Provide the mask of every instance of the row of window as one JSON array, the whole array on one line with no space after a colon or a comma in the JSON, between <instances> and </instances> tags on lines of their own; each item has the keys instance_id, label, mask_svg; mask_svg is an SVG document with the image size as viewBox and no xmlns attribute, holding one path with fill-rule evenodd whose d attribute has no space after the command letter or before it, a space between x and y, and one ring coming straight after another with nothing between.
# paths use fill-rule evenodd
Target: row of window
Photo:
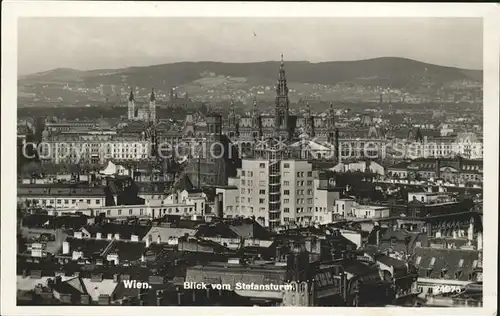
<instances>
[{"instance_id":1,"label":"row of window","mask_svg":"<svg viewBox=\"0 0 500 316\"><path fill-rule=\"evenodd\" d=\"M86 204L91 204L93 200L89 199L73 199L72 198L71 203L69 199L39 199L31 199L33 200L28 199L25 201L29 202L27 201L34 203L40 203L45 205L48 204L54 205L55 204L59 204L57 205L63 204L67 205L72 204L76 204L77 202L81 203L86 202ZM95 199L95 204L100 204L102 200L98 199Z\"/></svg>"}]
</instances>

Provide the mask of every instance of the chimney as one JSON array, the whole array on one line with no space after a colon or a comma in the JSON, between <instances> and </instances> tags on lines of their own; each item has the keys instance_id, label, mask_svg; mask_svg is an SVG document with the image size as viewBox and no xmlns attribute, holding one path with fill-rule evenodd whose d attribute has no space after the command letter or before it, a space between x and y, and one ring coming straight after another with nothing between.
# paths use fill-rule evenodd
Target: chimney
<instances>
[{"instance_id":1,"label":"chimney","mask_svg":"<svg viewBox=\"0 0 500 316\"><path fill-rule=\"evenodd\" d=\"M119 233L115 233L114 235L114 239L119 240L120 240L120 236Z\"/></svg>"},{"instance_id":2,"label":"chimney","mask_svg":"<svg viewBox=\"0 0 500 316\"><path fill-rule=\"evenodd\" d=\"M380 244L380 227L378 227L376 233L376 245L379 246Z\"/></svg>"},{"instance_id":3,"label":"chimney","mask_svg":"<svg viewBox=\"0 0 500 316\"><path fill-rule=\"evenodd\" d=\"M213 206L214 211L214 215L218 217L219 215L219 196L217 193L214 198L214 208Z\"/></svg>"},{"instance_id":4,"label":"chimney","mask_svg":"<svg viewBox=\"0 0 500 316\"><path fill-rule=\"evenodd\" d=\"M436 165L436 178L438 178L439 179L441 175L440 176L441 161L438 157Z\"/></svg>"},{"instance_id":5,"label":"chimney","mask_svg":"<svg viewBox=\"0 0 500 316\"><path fill-rule=\"evenodd\" d=\"M160 244L161 242L161 237L159 234L157 237L157 243Z\"/></svg>"},{"instance_id":6,"label":"chimney","mask_svg":"<svg viewBox=\"0 0 500 316\"><path fill-rule=\"evenodd\" d=\"M218 196L217 201L218 201L217 210L216 216L219 218L223 218L223 195L222 193L218 193L217 196Z\"/></svg>"},{"instance_id":7,"label":"chimney","mask_svg":"<svg viewBox=\"0 0 500 316\"><path fill-rule=\"evenodd\" d=\"M477 249L478 251L482 251L483 249L483 239L482 232L478 232L477 239Z\"/></svg>"},{"instance_id":8,"label":"chimney","mask_svg":"<svg viewBox=\"0 0 500 316\"><path fill-rule=\"evenodd\" d=\"M102 235L99 231L97 234L96 232L96 239L101 239Z\"/></svg>"},{"instance_id":9,"label":"chimney","mask_svg":"<svg viewBox=\"0 0 500 316\"><path fill-rule=\"evenodd\" d=\"M113 238L113 235L110 233L107 234L107 239L110 240L114 239Z\"/></svg>"},{"instance_id":10,"label":"chimney","mask_svg":"<svg viewBox=\"0 0 500 316\"><path fill-rule=\"evenodd\" d=\"M156 294L157 300L157 306L161 306L161 304L163 297L163 291L159 290L158 289Z\"/></svg>"},{"instance_id":11,"label":"chimney","mask_svg":"<svg viewBox=\"0 0 500 316\"><path fill-rule=\"evenodd\" d=\"M474 226L474 225L472 222L469 224L469 228L467 234L467 238L469 242L473 240Z\"/></svg>"},{"instance_id":12,"label":"chimney","mask_svg":"<svg viewBox=\"0 0 500 316\"><path fill-rule=\"evenodd\" d=\"M146 239L146 243L145 247L148 248L149 248L150 245L152 241L152 235L148 235Z\"/></svg>"},{"instance_id":13,"label":"chimney","mask_svg":"<svg viewBox=\"0 0 500 316\"><path fill-rule=\"evenodd\" d=\"M69 254L70 252L70 247L69 242L65 241L64 241L62 246L63 248L63 254Z\"/></svg>"}]
</instances>

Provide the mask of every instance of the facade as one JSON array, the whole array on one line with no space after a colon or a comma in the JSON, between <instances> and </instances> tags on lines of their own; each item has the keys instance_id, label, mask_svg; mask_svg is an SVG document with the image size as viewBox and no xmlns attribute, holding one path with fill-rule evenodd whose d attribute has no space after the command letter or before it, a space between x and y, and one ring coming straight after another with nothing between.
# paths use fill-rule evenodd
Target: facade
<instances>
[{"instance_id":1,"label":"facade","mask_svg":"<svg viewBox=\"0 0 500 316\"><path fill-rule=\"evenodd\" d=\"M287 83L285 68L282 55L276 88L276 95L274 105L274 115L259 113L257 98L253 104L253 108L249 115L238 117L235 112L234 103L231 104L231 109L227 119L228 126L223 129L232 142L240 145L244 154L252 154L259 140L271 138L273 137L278 139L285 140L299 139L299 136L315 139L317 142L334 144L335 134L335 111L332 103L329 110L322 116L317 116L313 115L307 102L307 110L300 116L295 116L290 113L290 103L288 95L289 89Z\"/></svg>"},{"instance_id":2,"label":"facade","mask_svg":"<svg viewBox=\"0 0 500 316\"><path fill-rule=\"evenodd\" d=\"M147 140L88 140L58 141L54 140L52 141L45 141L40 147L40 152L39 156L42 162L75 164L82 163L105 164L108 160L119 161L124 161L131 160L136 161L143 160L147 160L151 158L152 143Z\"/></svg>"},{"instance_id":3,"label":"facade","mask_svg":"<svg viewBox=\"0 0 500 316\"><path fill-rule=\"evenodd\" d=\"M128 100L128 121L141 121L148 122L154 124L156 123L156 97L153 88L150 95L150 99L148 104L141 107L137 107L135 103L135 99L132 89L130 92Z\"/></svg>"},{"instance_id":4,"label":"facade","mask_svg":"<svg viewBox=\"0 0 500 316\"><path fill-rule=\"evenodd\" d=\"M98 207L106 205L106 196L104 188L100 187L86 187L72 188L67 186L57 185L46 185L18 184L17 193L17 199L19 203L29 204L33 206L39 205L38 206L52 209L57 212L61 209L70 208L77 209L91 207Z\"/></svg>"},{"instance_id":5,"label":"facade","mask_svg":"<svg viewBox=\"0 0 500 316\"><path fill-rule=\"evenodd\" d=\"M255 218L261 225L274 228L283 224L299 222L309 222L313 219L314 199L314 186L311 162L295 160L282 160L277 162L266 159L242 159L242 167L238 171L238 176L233 182L234 186L218 187L217 192L223 194L225 216Z\"/></svg>"}]
</instances>

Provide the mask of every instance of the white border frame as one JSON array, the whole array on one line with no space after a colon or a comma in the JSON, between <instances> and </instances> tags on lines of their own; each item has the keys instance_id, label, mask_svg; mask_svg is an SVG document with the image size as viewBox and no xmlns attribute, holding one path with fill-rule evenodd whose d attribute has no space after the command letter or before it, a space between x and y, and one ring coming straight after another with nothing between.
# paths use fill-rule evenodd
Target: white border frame
<instances>
[{"instance_id":1,"label":"white border frame","mask_svg":"<svg viewBox=\"0 0 500 316\"><path fill-rule=\"evenodd\" d=\"M68 16L117 17L154 17L175 16L200 17L343 17L483 17L484 38L483 60L484 86L484 212L487 217L484 221L484 299L482 308L351 308L333 307L335 313L355 315L394 315L401 312L411 315L495 315L497 299L497 239L498 207L498 146L499 116L500 8L499 4L420 3L281 3L277 2L257 3L145 2L26 1L4 1L2 5L2 128L1 145L2 153L1 250L1 315L81 315L109 313L119 313L123 315L136 315L146 312L159 315L166 312L175 314L198 313L205 315L232 315L239 313L258 315L265 313L284 315L303 315L309 312L308 308L294 308L194 307L98 307L94 306L48 307L42 306L16 307L15 268L16 240L13 236L12 229L16 220L16 174L13 161L16 148L15 137L16 123L17 81L17 18L21 16L44 16L49 17ZM332 307L316 307L314 314L332 314Z\"/></svg>"}]
</instances>

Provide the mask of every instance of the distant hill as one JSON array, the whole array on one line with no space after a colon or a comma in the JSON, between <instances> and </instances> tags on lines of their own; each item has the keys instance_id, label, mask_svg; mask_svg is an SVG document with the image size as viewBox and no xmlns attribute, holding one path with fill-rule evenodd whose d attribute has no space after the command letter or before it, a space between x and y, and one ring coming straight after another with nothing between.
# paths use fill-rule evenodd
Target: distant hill
<instances>
[{"instance_id":1,"label":"distant hill","mask_svg":"<svg viewBox=\"0 0 500 316\"><path fill-rule=\"evenodd\" d=\"M287 76L290 82L309 83L332 85L343 82L350 82L365 85L373 85L399 87L418 84L425 80L439 85L458 80L469 80L482 81L482 71L447 67L424 63L409 59L392 57L380 58L356 61L347 61L312 63L305 61L295 61L285 62ZM239 63L205 62L186 62L131 68L83 71L65 68L61 68L22 77L19 81L54 82L71 82L80 81L90 85L105 84L113 84L118 85L124 82L131 86L146 87L155 86L162 82L172 86L187 84L204 77L208 72L218 76L226 76L244 78L250 78L251 82L261 82L267 84L276 82L278 62L272 62Z\"/></svg>"}]
</instances>

